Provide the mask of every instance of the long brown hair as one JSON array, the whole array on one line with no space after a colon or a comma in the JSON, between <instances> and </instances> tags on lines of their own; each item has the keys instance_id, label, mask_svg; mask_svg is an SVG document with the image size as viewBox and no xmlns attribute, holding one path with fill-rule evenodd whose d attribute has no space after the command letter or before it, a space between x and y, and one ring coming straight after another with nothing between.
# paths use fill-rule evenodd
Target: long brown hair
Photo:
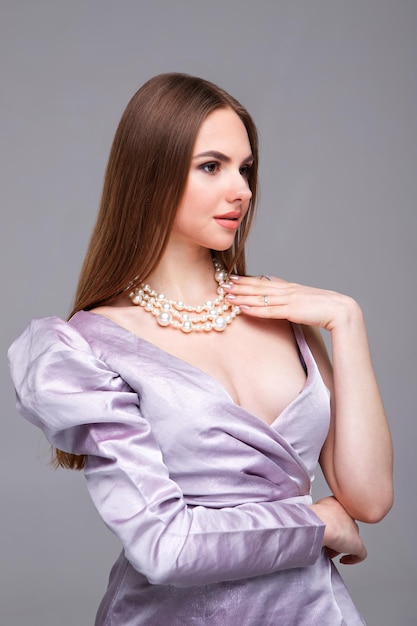
<instances>
[{"instance_id":1,"label":"long brown hair","mask_svg":"<svg viewBox=\"0 0 417 626\"><path fill-rule=\"evenodd\" d=\"M251 116L241 104L221 88L203 79L179 73L169 73L153 77L139 89L129 102L120 120L113 142L106 171L100 208L80 276L71 314L113 302L135 278L141 282L156 268L166 248L174 219L186 185L194 145L201 124L210 113L218 108L229 107L240 117L247 131L254 161L248 180L252 195L249 209L237 233L232 248L215 254L228 270L241 274L246 274L245 247L256 204L258 149L257 131ZM86 458L56 450L55 464L74 469L82 469Z\"/></svg>"}]
</instances>

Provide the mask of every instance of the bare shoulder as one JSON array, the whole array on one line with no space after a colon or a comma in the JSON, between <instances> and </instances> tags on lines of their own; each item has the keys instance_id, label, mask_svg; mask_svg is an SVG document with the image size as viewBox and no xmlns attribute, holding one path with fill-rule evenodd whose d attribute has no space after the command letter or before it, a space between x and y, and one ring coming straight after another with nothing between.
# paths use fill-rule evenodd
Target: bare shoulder
<instances>
[{"instance_id":1,"label":"bare shoulder","mask_svg":"<svg viewBox=\"0 0 417 626\"><path fill-rule=\"evenodd\" d=\"M120 311L118 316L118 313L117 308L111 305L108 305L104 306L100 306L90 309L90 313L96 314L114 320L118 317L119 317L120 313Z\"/></svg>"},{"instance_id":2,"label":"bare shoulder","mask_svg":"<svg viewBox=\"0 0 417 626\"><path fill-rule=\"evenodd\" d=\"M90 312L105 317L123 327L134 332L138 331L142 317L137 315L136 307L132 306L131 302L121 297L120 299L109 305L99 306L91 309Z\"/></svg>"},{"instance_id":3,"label":"bare shoulder","mask_svg":"<svg viewBox=\"0 0 417 626\"><path fill-rule=\"evenodd\" d=\"M113 303L91 309L92 313L105 317L128 331L153 343L166 350L164 335L159 339L159 335L161 328L156 324L154 316L144 313L141 307L134 306L128 297L121 297Z\"/></svg>"}]
</instances>

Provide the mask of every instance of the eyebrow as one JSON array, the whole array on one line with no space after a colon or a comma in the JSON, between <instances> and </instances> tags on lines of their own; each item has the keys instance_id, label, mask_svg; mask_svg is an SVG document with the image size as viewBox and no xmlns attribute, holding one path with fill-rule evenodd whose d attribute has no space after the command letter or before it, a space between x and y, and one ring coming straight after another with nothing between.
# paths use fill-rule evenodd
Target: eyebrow
<instances>
[{"instance_id":1,"label":"eyebrow","mask_svg":"<svg viewBox=\"0 0 417 626\"><path fill-rule=\"evenodd\" d=\"M225 163L228 163L232 160L228 156L220 152L213 150L208 150L210 151L203 152L193 156L193 160L204 157L210 157ZM243 160L242 163L253 162L254 160L253 155L251 154Z\"/></svg>"}]
</instances>

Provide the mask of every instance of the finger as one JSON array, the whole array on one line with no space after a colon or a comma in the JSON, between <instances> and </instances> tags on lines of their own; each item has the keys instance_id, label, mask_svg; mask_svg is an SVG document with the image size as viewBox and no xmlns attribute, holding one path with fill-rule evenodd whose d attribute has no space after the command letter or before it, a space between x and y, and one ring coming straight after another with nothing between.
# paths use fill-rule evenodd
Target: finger
<instances>
[{"instance_id":1,"label":"finger","mask_svg":"<svg viewBox=\"0 0 417 626\"><path fill-rule=\"evenodd\" d=\"M257 285L266 285L267 283L271 283L271 285L279 283L285 284L287 281L277 277L269 275L253 276L245 276L231 275L229 278L230 282L236 285L252 286Z\"/></svg>"},{"instance_id":2,"label":"finger","mask_svg":"<svg viewBox=\"0 0 417 626\"><path fill-rule=\"evenodd\" d=\"M363 555L345 555L339 559L340 564L352 565L360 563L364 561L367 555L367 554Z\"/></svg>"},{"instance_id":3,"label":"finger","mask_svg":"<svg viewBox=\"0 0 417 626\"><path fill-rule=\"evenodd\" d=\"M286 308L278 306L255 306L239 305L242 314L252 317L267 319L288 319L287 317Z\"/></svg>"},{"instance_id":4,"label":"finger","mask_svg":"<svg viewBox=\"0 0 417 626\"><path fill-rule=\"evenodd\" d=\"M326 548L329 558L332 559L340 555L340 552L337 551L329 548Z\"/></svg>"},{"instance_id":5,"label":"finger","mask_svg":"<svg viewBox=\"0 0 417 626\"><path fill-rule=\"evenodd\" d=\"M232 294L237 297L244 296L262 296L266 293L269 298L274 296L289 297L290 293L288 286L275 284L265 281L259 281L255 284L239 284L225 283L222 287L226 294ZM250 303L253 305L259 304L260 300Z\"/></svg>"},{"instance_id":6,"label":"finger","mask_svg":"<svg viewBox=\"0 0 417 626\"><path fill-rule=\"evenodd\" d=\"M367 558L367 550L364 544L363 543L361 547L358 551L357 554L347 554L342 556L340 560L340 563L349 565L350 564L355 564L359 563L363 561Z\"/></svg>"},{"instance_id":7,"label":"finger","mask_svg":"<svg viewBox=\"0 0 417 626\"><path fill-rule=\"evenodd\" d=\"M286 298L278 295L265 292L257 295L253 294L248 295L230 294L226 294L225 299L232 304L240 307L242 311L250 315L258 317L284 319L288 312L288 302Z\"/></svg>"},{"instance_id":8,"label":"finger","mask_svg":"<svg viewBox=\"0 0 417 626\"><path fill-rule=\"evenodd\" d=\"M263 292L258 294L250 294L246 295L238 294L228 294L225 296L228 301L236 305L240 306L242 305L252 307L265 307L278 306L284 303L284 301L275 295L267 292Z\"/></svg>"}]
</instances>

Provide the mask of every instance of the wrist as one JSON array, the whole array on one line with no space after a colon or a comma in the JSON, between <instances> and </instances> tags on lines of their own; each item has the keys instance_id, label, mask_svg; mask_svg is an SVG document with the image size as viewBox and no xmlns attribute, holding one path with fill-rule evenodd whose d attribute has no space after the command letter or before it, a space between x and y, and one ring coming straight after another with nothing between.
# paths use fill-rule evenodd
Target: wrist
<instances>
[{"instance_id":1,"label":"wrist","mask_svg":"<svg viewBox=\"0 0 417 626\"><path fill-rule=\"evenodd\" d=\"M310 505L310 509L314 512L324 525L323 546L326 546L332 540L330 527L331 525L331 519L329 513L326 509L326 505L321 505L319 502L314 504Z\"/></svg>"},{"instance_id":2,"label":"wrist","mask_svg":"<svg viewBox=\"0 0 417 626\"><path fill-rule=\"evenodd\" d=\"M352 297L340 294L338 294L338 297L334 307L334 314L331 321L328 326L327 330L331 332L336 331L342 328L345 329L354 328L359 325L363 325L363 316L362 311L358 303Z\"/></svg>"}]
</instances>

